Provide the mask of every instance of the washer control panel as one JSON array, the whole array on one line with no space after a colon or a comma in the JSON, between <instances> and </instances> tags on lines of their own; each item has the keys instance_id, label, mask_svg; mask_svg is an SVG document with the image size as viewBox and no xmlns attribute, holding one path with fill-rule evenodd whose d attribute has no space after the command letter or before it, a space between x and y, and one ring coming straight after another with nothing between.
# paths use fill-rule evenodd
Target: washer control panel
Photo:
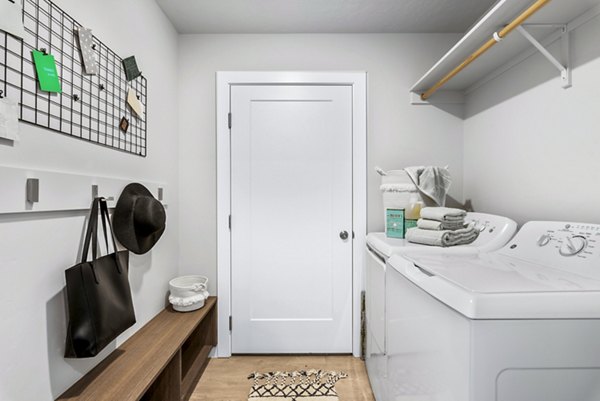
<instances>
[{"instance_id":1,"label":"washer control panel","mask_svg":"<svg viewBox=\"0 0 600 401\"><path fill-rule=\"evenodd\" d=\"M600 273L600 224L589 224L562 222L555 222L533 221L525 224L511 241L500 251L504 254L545 265L568 270L582 268L589 266Z\"/></svg>"},{"instance_id":2,"label":"washer control panel","mask_svg":"<svg viewBox=\"0 0 600 401\"><path fill-rule=\"evenodd\" d=\"M600 240L600 225L571 223L560 224L559 227L546 228L538 237L536 243L538 247L549 247L557 250L559 255L567 257L575 256L579 255L585 257L594 253L595 246ZM584 252L587 250L592 252ZM551 221L549 224L553 224Z\"/></svg>"},{"instance_id":3,"label":"washer control panel","mask_svg":"<svg viewBox=\"0 0 600 401\"><path fill-rule=\"evenodd\" d=\"M499 249L507 243L515 234L517 226L514 221L506 217L482 213L473 212L469 212L466 217L465 222L474 224L475 228L480 231L477 240L470 246L475 246L479 248L483 251L490 251Z\"/></svg>"}]
</instances>

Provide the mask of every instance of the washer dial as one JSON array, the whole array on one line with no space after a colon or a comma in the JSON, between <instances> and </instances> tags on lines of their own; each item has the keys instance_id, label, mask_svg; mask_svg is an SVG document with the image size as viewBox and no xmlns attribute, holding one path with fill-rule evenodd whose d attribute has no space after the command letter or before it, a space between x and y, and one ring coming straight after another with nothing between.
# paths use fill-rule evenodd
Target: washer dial
<instances>
[{"instance_id":1,"label":"washer dial","mask_svg":"<svg viewBox=\"0 0 600 401\"><path fill-rule=\"evenodd\" d=\"M579 235L570 237L566 237L561 246L558 252L563 256L574 256L578 254L584 250L587 246L588 242L586 237Z\"/></svg>"}]
</instances>

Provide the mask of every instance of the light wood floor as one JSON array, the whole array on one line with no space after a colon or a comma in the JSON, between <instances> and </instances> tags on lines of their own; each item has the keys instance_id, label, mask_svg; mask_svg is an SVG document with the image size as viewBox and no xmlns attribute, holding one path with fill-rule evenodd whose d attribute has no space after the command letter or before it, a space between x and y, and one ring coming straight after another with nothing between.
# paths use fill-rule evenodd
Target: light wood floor
<instances>
[{"instance_id":1,"label":"light wood floor","mask_svg":"<svg viewBox=\"0 0 600 401\"><path fill-rule=\"evenodd\" d=\"M348 378L342 379L335 385L340 401L374 401L366 372L364 362L351 356L235 356L230 358L216 359L211 359L192 396L190 401L246 401L252 382L246 378L251 372L287 371L315 369L342 371L348 374Z\"/></svg>"}]
</instances>

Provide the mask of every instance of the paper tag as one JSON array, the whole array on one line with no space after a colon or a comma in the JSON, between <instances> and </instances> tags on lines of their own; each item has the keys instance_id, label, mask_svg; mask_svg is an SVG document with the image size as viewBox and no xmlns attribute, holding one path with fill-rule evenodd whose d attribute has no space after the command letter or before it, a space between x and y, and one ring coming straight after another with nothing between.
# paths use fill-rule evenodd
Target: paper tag
<instances>
[{"instance_id":1,"label":"paper tag","mask_svg":"<svg viewBox=\"0 0 600 401\"><path fill-rule=\"evenodd\" d=\"M56 92L60 93L62 91L55 60L53 55L46 55L39 51L34 50L32 52L37 74L38 79L41 91Z\"/></svg>"},{"instance_id":2,"label":"paper tag","mask_svg":"<svg viewBox=\"0 0 600 401\"><path fill-rule=\"evenodd\" d=\"M6 0L2 0L0 3L0 29L10 34L22 39L25 35L23 20L23 12L21 0L10 1Z\"/></svg>"},{"instance_id":3,"label":"paper tag","mask_svg":"<svg viewBox=\"0 0 600 401\"><path fill-rule=\"evenodd\" d=\"M127 102L132 109L139 118L144 119L144 105L137 97L137 95L135 91L131 88L129 88L128 91Z\"/></svg>"},{"instance_id":4,"label":"paper tag","mask_svg":"<svg viewBox=\"0 0 600 401\"><path fill-rule=\"evenodd\" d=\"M18 108L18 104L11 100L3 97L0 101L0 138L8 139L14 141L18 141L19 139Z\"/></svg>"},{"instance_id":5,"label":"paper tag","mask_svg":"<svg viewBox=\"0 0 600 401\"><path fill-rule=\"evenodd\" d=\"M122 60L123 65L125 72L127 81L131 81L140 76L142 74L141 73L138 68L136 60L134 56L130 56Z\"/></svg>"},{"instance_id":6,"label":"paper tag","mask_svg":"<svg viewBox=\"0 0 600 401\"><path fill-rule=\"evenodd\" d=\"M84 65L85 73L89 75L96 75L98 72L98 67L96 59L94 50L92 49L93 41L93 37L91 29L80 27L78 30L78 35L79 43L82 59Z\"/></svg>"}]
</instances>

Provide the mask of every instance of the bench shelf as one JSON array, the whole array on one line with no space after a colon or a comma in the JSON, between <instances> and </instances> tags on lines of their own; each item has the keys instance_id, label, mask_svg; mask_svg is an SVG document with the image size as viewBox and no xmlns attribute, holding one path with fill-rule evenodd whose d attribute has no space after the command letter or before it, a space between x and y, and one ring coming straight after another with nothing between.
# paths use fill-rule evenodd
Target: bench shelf
<instances>
[{"instance_id":1,"label":"bench shelf","mask_svg":"<svg viewBox=\"0 0 600 401\"><path fill-rule=\"evenodd\" d=\"M57 399L57 401L185 401L189 399L200 377L208 363L208 356L211 350L217 343L217 320L216 297L209 297L201 310L184 313L176 312L170 306L160 313Z\"/></svg>"}]
</instances>

